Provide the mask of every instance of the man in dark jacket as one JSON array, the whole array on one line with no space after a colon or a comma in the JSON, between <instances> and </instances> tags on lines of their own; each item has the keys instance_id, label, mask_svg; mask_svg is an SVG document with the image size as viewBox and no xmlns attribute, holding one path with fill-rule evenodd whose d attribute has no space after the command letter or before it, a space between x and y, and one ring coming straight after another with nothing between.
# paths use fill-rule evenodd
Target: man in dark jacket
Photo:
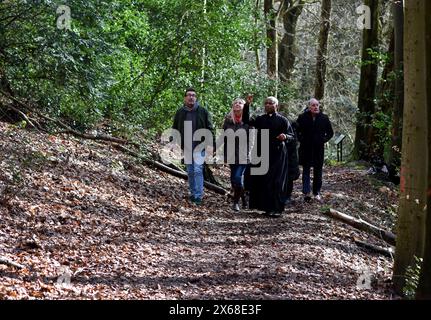
<instances>
[{"instance_id":1,"label":"man in dark jacket","mask_svg":"<svg viewBox=\"0 0 431 320\"><path fill-rule=\"evenodd\" d=\"M192 88L188 88L185 93L184 101L184 105L176 111L172 128L178 131L181 137L181 147L184 153L184 158L188 174L189 188L190 193L189 200L196 204L200 205L202 201L204 184L204 177L203 172L205 157L205 150L197 150L197 146L203 141L195 141L193 138L194 133L200 129L208 129L212 133L212 137L214 137L214 129L210 114L205 108L201 107L197 101L197 96L195 90ZM213 142L209 141L205 141L212 147Z\"/></svg>"},{"instance_id":2,"label":"man in dark jacket","mask_svg":"<svg viewBox=\"0 0 431 320\"><path fill-rule=\"evenodd\" d=\"M302 177L304 198L308 202L311 198L310 175L311 166L313 169L313 186L312 191L316 200L321 201L320 193L322 185L322 171L324 159L324 144L328 142L334 135L331 123L327 115L323 114L320 110L320 105L319 101L315 99L311 99L309 103L308 111L299 115L297 122L297 127L298 139L300 143L299 152L299 162L303 167Z\"/></svg>"}]
</instances>

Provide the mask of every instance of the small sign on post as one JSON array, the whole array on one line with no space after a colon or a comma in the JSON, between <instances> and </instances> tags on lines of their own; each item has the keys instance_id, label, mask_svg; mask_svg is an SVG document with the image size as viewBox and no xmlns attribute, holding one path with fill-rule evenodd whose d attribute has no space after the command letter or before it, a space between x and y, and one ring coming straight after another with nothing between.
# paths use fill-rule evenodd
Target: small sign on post
<instances>
[{"instance_id":1,"label":"small sign on post","mask_svg":"<svg viewBox=\"0 0 431 320\"><path fill-rule=\"evenodd\" d=\"M343 141L346 137L345 135L341 134L336 138L335 142L337 149L337 160L338 162L342 162L343 160Z\"/></svg>"}]
</instances>

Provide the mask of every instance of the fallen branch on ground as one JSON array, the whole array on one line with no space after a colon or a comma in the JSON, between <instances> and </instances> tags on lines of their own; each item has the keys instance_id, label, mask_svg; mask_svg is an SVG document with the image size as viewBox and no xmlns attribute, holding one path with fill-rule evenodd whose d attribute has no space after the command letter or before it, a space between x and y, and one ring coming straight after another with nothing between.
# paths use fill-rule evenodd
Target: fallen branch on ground
<instances>
[{"instance_id":1,"label":"fallen branch on ground","mask_svg":"<svg viewBox=\"0 0 431 320\"><path fill-rule=\"evenodd\" d=\"M335 210L330 208L327 209L322 212L328 216L341 221L355 228L368 233L372 234L385 241L391 245L395 245L396 237L393 233L373 225L361 219L355 218L344 213Z\"/></svg>"},{"instance_id":2,"label":"fallen branch on ground","mask_svg":"<svg viewBox=\"0 0 431 320\"><path fill-rule=\"evenodd\" d=\"M389 257L393 258L394 254L395 253L393 248L391 247L382 247L375 245L356 239L354 239L354 242L360 247L376 252Z\"/></svg>"},{"instance_id":3,"label":"fallen branch on ground","mask_svg":"<svg viewBox=\"0 0 431 320\"><path fill-rule=\"evenodd\" d=\"M28 122L34 127L40 130L53 135L64 134L70 134L83 139L116 143L124 145L130 145L135 147L139 149L142 146L138 143L129 141L130 140L109 136L110 135L98 134L95 135L83 133L73 129L59 120L47 116L24 103L12 96L0 90L0 93L9 99L13 101L28 111L34 113L41 118L56 124L63 129L62 131L52 132L42 128L35 120L30 121L29 116L22 111L12 106L9 107L20 114ZM185 172L173 164L172 164L168 165L175 170ZM159 158L152 151L147 150L153 158ZM36 123L36 125L32 123L32 121Z\"/></svg>"},{"instance_id":4,"label":"fallen branch on ground","mask_svg":"<svg viewBox=\"0 0 431 320\"><path fill-rule=\"evenodd\" d=\"M153 166L158 169L164 172L186 180L189 178L186 172L173 169L157 161L144 158L137 153L121 145L113 144L113 147L126 153L137 158L142 160L146 165ZM206 181L204 181L204 186L208 189L224 196L228 191L221 187Z\"/></svg>"},{"instance_id":5,"label":"fallen branch on ground","mask_svg":"<svg viewBox=\"0 0 431 320\"><path fill-rule=\"evenodd\" d=\"M7 106L4 106L4 108L9 109L15 112L21 116L30 126L38 130L43 131L44 131L41 126L36 120L31 118L26 114L22 111L15 107L11 105Z\"/></svg>"},{"instance_id":6,"label":"fallen branch on ground","mask_svg":"<svg viewBox=\"0 0 431 320\"><path fill-rule=\"evenodd\" d=\"M140 146L138 143L132 142L128 140L114 137L102 134L98 134L94 135L82 133L78 131L73 129L58 119L54 119L44 114L22 102L16 98L0 90L0 93L7 98L13 101L28 111L32 112L43 119L51 122L56 124L64 130L59 132L51 133L54 134L63 134L61 133L71 134L86 139L95 140L99 140L131 145L139 148ZM23 113L21 110L17 110L22 114Z\"/></svg>"},{"instance_id":7,"label":"fallen branch on ground","mask_svg":"<svg viewBox=\"0 0 431 320\"><path fill-rule=\"evenodd\" d=\"M65 130L51 134L71 134L80 138L92 140L98 140L108 142L114 142L113 146L117 149L142 160L145 164L153 166L162 171L184 179L188 179L187 173L172 164L168 166L157 161L142 157L136 152L123 146L126 145L131 145L140 149L140 144L123 139L105 135L93 135L82 133L71 128L59 120L53 119L31 108L14 97L7 94L0 90L1 94L17 103L24 108L32 112L35 112L39 117L57 124ZM204 186L208 189L224 196L228 191L223 188L207 181L204 181ZM151 154L153 158L157 158L155 154Z\"/></svg>"},{"instance_id":8,"label":"fallen branch on ground","mask_svg":"<svg viewBox=\"0 0 431 320\"><path fill-rule=\"evenodd\" d=\"M3 264L15 267L21 269L25 268L24 266L13 261L7 258L3 257L0 256L0 264Z\"/></svg>"}]
</instances>

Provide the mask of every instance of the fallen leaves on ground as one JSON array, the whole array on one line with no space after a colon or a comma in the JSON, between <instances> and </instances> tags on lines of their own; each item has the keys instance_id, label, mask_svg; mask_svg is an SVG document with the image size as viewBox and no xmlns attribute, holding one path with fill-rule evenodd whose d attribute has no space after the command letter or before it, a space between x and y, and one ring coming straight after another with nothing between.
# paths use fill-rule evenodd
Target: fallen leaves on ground
<instances>
[{"instance_id":1,"label":"fallen leaves on ground","mask_svg":"<svg viewBox=\"0 0 431 320\"><path fill-rule=\"evenodd\" d=\"M269 219L254 211L232 212L228 198L207 191L202 206L197 207L187 202L187 182L145 166L106 145L67 136L53 136L19 129L0 122L0 255L24 265L22 270L0 264L0 299L396 299L390 287L392 260L359 248L353 242L353 237L381 245L379 240L323 216L320 211L322 206L329 206L355 216L359 216L389 229L393 228L396 192L375 186L363 171L339 167L326 168L324 180L324 203L302 203L299 180L295 185L296 203L279 219ZM372 286L365 288L358 285L360 277L367 272L372 275ZM226 168L215 170L216 175L226 180Z\"/></svg>"}]
</instances>

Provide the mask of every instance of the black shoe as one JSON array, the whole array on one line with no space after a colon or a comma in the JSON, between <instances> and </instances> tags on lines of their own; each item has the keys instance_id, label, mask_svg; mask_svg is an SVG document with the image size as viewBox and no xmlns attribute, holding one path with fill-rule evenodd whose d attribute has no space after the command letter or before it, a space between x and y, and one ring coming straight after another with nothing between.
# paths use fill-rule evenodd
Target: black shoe
<instances>
[{"instance_id":1,"label":"black shoe","mask_svg":"<svg viewBox=\"0 0 431 320\"><path fill-rule=\"evenodd\" d=\"M293 200L291 198L287 198L285 201L285 206L289 207L289 206L293 205Z\"/></svg>"},{"instance_id":2,"label":"black shoe","mask_svg":"<svg viewBox=\"0 0 431 320\"><path fill-rule=\"evenodd\" d=\"M272 212L270 216L270 217L275 218L280 218L282 214L281 212Z\"/></svg>"},{"instance_id":3,"label":"black shoe","mask_svg":"<svg viewBox=\"0 0 431 320\"><path fill-rule=\"evenodd\" d=\"M192 202L197 206L201 206L202 204L202 199L195 198Z\"/></svg>"},{"instance_id":4,"label":"black shoe","mask_svg":"<svg viewBox=\"0 0 431 320\"><path fill-rule=\"evenodd\" d=\"M307 194L305 194L304 199L305 202L310 202L312 198L311 199L311 194L309 193Z\"/></svg>"},{"instance_id":5,"label":"black shoe","mask_svg":"<svg viewBox=\"0 0 431 320\"><path fill-rule=\"evenodd\" d=\"M314 194L314 199L319 202L322 202L322 198L320 194L316 194L315 196Z\"/></svg>"},{"instance_id":6,"label":"black shoe","mask_svg":"<svg viewBox=\"0 0 431 320\"><path fill-rule=\"evenodd\" d=\"M244 191L241 196L242 203L242 207L243 209L247 209L248 207L248 192L246 192Z\"/></svg>"},{"instance_id":7,"label":"black shoe","mask_svg":"<svg viewBox=\"0 0 431 320\"><path fill-rule=\"evenodd\" d=\"M234 203L232 208L235 212L239 212L240 210L239 203Z\"/></svg>"},{"instance_id":8,"label":"black shoe","mask_svg":"<svg viewBox=\"0 0 431 320\"><path fill-rule=\"evenodd\" d=\"M272 212L266 212L266 214L265 215L271 218L277 218L281 217L282 213L280 212L270 211Z\"/></svg>"}]
</instances>

